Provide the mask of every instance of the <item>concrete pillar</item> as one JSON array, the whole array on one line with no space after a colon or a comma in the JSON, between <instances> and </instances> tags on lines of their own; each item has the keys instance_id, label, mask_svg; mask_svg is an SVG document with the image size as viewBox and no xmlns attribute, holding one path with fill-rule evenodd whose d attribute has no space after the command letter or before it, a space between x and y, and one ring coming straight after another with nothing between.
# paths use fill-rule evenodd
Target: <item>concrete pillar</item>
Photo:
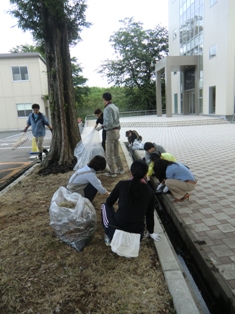
<instances>
[{"instance_id":1,"label":"concrete pillar","mask_svg":"<svg viewBox=\"0 0 235 314\"><path fill-rule=\"evenodd\" d=\"M165 70L165 86L166 104L166 116L168 117L172 117L172 104L171 89L172 91L171 84L171 65L169 59L167 58Z\"/></svg>"},{"instance_id":2,"label":"concrete pillar","mask_svg":"<svg viewBox=\"0 0 235 314\"><path fill-rule=\"evenodd\" d=\"M161 86L161 71L156 71L156 103L157 115L158 117L162 116L162 103Z\"/></svg>"}]
</instances>

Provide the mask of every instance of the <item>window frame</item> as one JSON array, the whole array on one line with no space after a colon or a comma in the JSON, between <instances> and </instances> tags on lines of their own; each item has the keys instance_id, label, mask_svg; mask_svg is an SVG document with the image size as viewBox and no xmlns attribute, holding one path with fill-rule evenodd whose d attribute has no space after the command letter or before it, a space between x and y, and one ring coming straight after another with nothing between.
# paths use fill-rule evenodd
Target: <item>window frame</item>
<instances>
[{"instance_id":1,"label":"window frame","mask_svg":"<svg viewBox=\"0 0 235 314\"><path fill-rule=\"evenodd\" d=\"M212 59L216 57L217 55L217 44L213 44L215 45L211 45L209 48L209 59ZM212 53L211 51L214 47L215 49L215 53Z\"/></svg>"},{"instance_id":2,"label":"window frame","mask_svg":"<svg viewBox=\"0 0 235 314\"><path fill-rule=\"evenodd\" d=\"M16 103L16 107L17 115L18 118L27 118L30 113L32 113L32 103ZM18 107L19 106L24 106L24 108L23 110L19 110ZM19 112L21 112L24 111L24 115L19 115ZM30 109L26 108L25 107L26 106L30 106Z\"/></svg>"},{"instance_id":3,"label":"window frame","mask_svg":"<svg viewBox=\"0 0 235 314\"><path fill-rule=\"evenodd\" d=\"M12 68L11 69L13 82L18 82L29 81L29 75L28 66L26 65L18 65L20 66L15 65L10 67ZM14 79L13 67L14 68L18 68L19 70L20 79ZM26 79L22 79L22 75L21 68L26 68L27 70L27 74L28 78Z\"/></svg>"}]
</instances>

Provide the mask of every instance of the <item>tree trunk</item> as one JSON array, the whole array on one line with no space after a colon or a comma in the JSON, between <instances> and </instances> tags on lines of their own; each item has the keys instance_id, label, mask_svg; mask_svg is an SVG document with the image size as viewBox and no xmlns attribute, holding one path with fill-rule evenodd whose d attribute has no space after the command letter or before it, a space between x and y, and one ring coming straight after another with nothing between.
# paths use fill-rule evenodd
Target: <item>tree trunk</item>
<instances>
[{"instance_id":1,"label":"tree trunk","mask_svg":"<svg viewBox=\"0 0 235 314\"><path fill-rule=\"evenodd\" d=\"M66 23L51 15L43 3L42 6L42 13L45 27L44 31L45 37L45 45L47 69L49 95L49 99L51 114L51 122L53 130L50 151L42 166L45 167L49 167L52 163L65 168L74 163L74 149L81 138L78 125L76 113L76 108L72 78L71 64L69 46L68 35Z\"/></svg>"}]
</instances>

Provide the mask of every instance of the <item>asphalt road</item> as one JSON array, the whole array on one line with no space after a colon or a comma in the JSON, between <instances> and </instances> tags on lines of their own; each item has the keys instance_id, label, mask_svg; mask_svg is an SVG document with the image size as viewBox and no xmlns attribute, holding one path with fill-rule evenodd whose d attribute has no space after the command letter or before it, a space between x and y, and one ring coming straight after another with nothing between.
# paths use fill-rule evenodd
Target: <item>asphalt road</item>
<instances>
[{"instance_id":1,"label":"asphalt road","mask_svg":"<svg viewBox=\"0 0 235 314\"><path fill-rule=\"evenodd\" d=\"M0 132L0 185L2 185L12 177L17 175L17 173L22 172L23 169L28 167L33 162L34 162L37 157L36 148L32 141L33 136L31 131L26 132L26 138L28 139L25 143L14 149L16 143L23 133L15 131L11 132ZM49 148L51 140L51 132L47 129L46 134L44 141L44 147Z\"/></svg>"}]
</instances>

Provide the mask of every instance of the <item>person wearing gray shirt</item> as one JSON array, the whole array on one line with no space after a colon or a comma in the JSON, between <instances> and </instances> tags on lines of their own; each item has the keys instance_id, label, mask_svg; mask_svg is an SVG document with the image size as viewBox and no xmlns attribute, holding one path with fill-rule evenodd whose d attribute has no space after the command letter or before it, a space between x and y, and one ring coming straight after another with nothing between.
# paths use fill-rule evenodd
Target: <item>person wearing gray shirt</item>
<instances>
[{"instance_id":1,"label":"person wearing gray shirt","mask_svg":"<svg viewBox=\"0 0 235 314\"><path fill-rule=\"evenodd\" d=\"M145 160L148 165L151 161L150 157L152 153L154 153L158 154L160 151L160 153L164 153L166 152L164 148L161 146L154 143L148 142L147 141L144 145L145 155Z\"/></svg>"},{"instance_id":2,"label":"person wearing gray shirt","mask_svg":"<svg viewBox=\"0 0 235 314\"><path fill-rule=\"evenodd\" d=\"M107 92L102 95L105 106L103 112L103 127L106 132L106 155L107 163L111 171L104 174L108 177L115 177L119 174L123 174L125 173L121 159L119 151L120 126L119 115L119 108L112 103L112 95ZM115 170L115 164L117 168L115 172Z\"/></svg>"}]
</instances>

